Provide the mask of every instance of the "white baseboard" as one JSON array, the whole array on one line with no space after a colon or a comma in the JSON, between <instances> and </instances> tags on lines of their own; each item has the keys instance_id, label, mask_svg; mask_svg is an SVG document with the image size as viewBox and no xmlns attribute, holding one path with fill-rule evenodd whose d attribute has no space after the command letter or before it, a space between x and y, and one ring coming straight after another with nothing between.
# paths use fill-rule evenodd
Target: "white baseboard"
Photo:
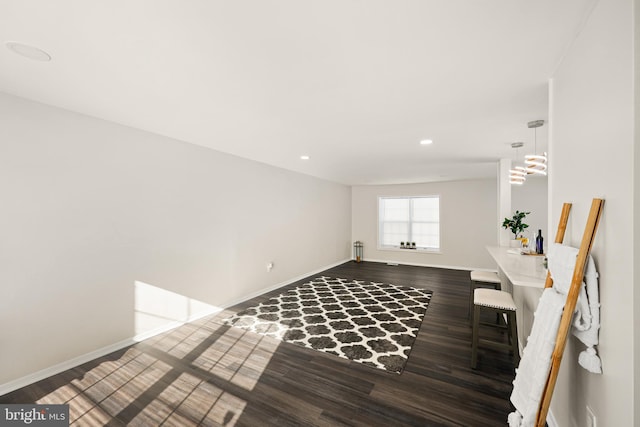
<instances>
[{"instance_id":1,"label":"white baseboard","mask_svg":"<svg viewBox=\"0 0 640 427\"><path fill-rule=\"evenodd\" d=\"M392 260L365 259L364 261L372 262L385 263L391 263L401 265L424 267L439 268L456 270L469 271L479 271L496 272L496 269L485 268L481 267L468 267L458 266L444 265L430 264L418 263L404 262Z\"/></svg>"},{"instance_id":2,"label":"white baseboard","mask_svg":"<svg viewBox=\"0 0 640 427\"><path fill-rule=\"evenodd\" d=\"M0 396L15 390L36 382L74 367L119 350L136 343L130 338L90 352L47 368L38 371L6 383L0 385Z\"/></svg>"},{"instance_id":3,"label":"white baseboard","mask_svg":"<svg viewBox=\"0 0 640 427\"><path fill-rule=\"evenodd\" d=\"M226 302L221 308L215 307L210 310L202 312L190 317L184 321L173 321L155 329L98 349L46 368L0 385L0 396L75 367L90 361L104 356L127 347L136 343L160 334L185 324L209 315L217 313L235 305L271 291L311 276L349 261L351 259L345 259L340 261L310 272L260 290L231 301Z\"/></svg>"},{"instance_id":4,"label":"white baseboard","mask_svg":"<svg viewBox=\"0 0 640 427\"><path fill-rule=\"evenodd\" d=\"M159 327L143 333L136 335L131 339L135 342L140 342L152 337L163 333L176 328L190 322L192 322L207 316L219 313L225 309L225 307L212 307L211 309L205 310L198 313L189 317L183 321L172 321L165 324Z\"/></svg>"}]
</instances>

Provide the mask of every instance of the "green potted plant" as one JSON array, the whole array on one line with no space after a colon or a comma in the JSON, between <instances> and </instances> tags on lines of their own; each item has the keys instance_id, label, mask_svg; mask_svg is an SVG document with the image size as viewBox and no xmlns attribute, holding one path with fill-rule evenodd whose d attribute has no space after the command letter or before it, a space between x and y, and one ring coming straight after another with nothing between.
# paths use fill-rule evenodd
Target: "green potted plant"
<instances>
[{"instance_id":1,"label":"green potted plant","mask_svg":"<svg viewBox=\"0 0 640 427\"><path fill-rule=\"evenodd\" d=\"M502 228L509 229L514 235L514 241L519 237L517 236L530 226L523 222L524 218L531 212L521 212L516 210L515 214L510 218L505 218L502 224ZM520 246L520 242L515 242L517 243L512 243L512 246Z\"/></svg>"}]
</instances>

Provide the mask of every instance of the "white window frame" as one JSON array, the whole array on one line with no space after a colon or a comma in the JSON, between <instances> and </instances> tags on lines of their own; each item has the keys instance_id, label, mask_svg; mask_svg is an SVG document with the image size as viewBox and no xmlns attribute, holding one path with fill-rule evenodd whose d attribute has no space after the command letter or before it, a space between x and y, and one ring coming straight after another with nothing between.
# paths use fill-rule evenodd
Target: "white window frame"
<instances>
[{"instance_id":1,"label":"white window frame","mask_svg":"<svg viewBox=\"0 0 640 427\"><path fill-rule=\"evenodd\" d=\"M408 252L413 252L418 251L434 253L441 253L442 246L441 243L442 239L441 232L441 196L437 194L435 195L411 196L379 196L377 206L377 248L380 250L386 250ZM438 199L438 247L417 247L415 250L411 249L405 249L400 247L400 242L396 245L384 245L382 241L382 234L383 236L382 228L383 224L380 212L381 212L381 206L382 200L389 199L407 199L411 201L411 199L421 199L424 198L434 198ZM409 222L409 235L411 236L413 220L410 217ZM411 214L411 208L410 210L410 216Z\"/></svg>"}]
</instances>

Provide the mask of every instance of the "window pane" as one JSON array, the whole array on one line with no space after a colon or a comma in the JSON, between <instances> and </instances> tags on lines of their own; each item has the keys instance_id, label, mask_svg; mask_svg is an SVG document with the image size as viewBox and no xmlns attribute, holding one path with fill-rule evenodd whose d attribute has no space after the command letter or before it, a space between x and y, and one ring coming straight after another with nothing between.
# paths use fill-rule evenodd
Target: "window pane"
<instances>
[{"instance_id":1,"label":"window pane","mask_svg":"<svg viewBox=\"0 0 640 427\"><path fill-rule=\"evenodd\" d=\"M435 248L439 248L439 223L413 223L413 238L416 242L417 246L422 247Z\"/></svg>"},{"instance_id":2,"label":"window pane","mask_svg":"<svg viewBox=\"0 0 640 427\"><path fill-rule=\"evenodd\" d=\"M385 222L390 221L409 221L410 210L409 209L409 199L401 199L391 198L389 199L381 199L381 220Z\"/></svg>"},{"instance_id":3,"label":"window pane","mask_svg":"<svg viewBox=\"0 0 640 427\"><path fill-rule=\"evenodd\" d=\"M406 242L408 239L409 224L406 222L401 223L397 222L387 222L382 225L382 233L381 235L382 245L387 246L399 246L401 242Z\"/></svg>"},{"instance_id":4,"label":"window pane","mask_svg":"<svg viewBox=\"0 0 640 427\"><path fill-rule=\"evenodd\" d=\"M439 197L425 197L423 198L412 198L412 220L416 221L439 222Z\"/></svg>"}]
</instances>

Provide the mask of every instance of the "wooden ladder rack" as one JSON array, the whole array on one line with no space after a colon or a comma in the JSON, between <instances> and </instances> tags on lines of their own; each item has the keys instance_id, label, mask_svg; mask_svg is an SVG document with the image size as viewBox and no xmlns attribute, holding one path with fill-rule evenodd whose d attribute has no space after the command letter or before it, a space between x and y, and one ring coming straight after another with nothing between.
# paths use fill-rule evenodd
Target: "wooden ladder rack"
<instances>
[{"instance_id":1,"label":"wooden ladder rack","mask_svg":"<svg viewBox=\"0 0 640 427\"><path fill-rule=\"evenodd\" d=\"M602 212L604 199L593 199L576 262L569 291L567 297L560 323L551 362L551 366L541 398L536 419L536 427L545 427L546 419L558 374L572 320L584 275L584 271L593 243ZM571 204L564 203L555 241L557 243L562 243L568 221ZM553 281L548 272L544 288L552 287Z\"/></svg>"}]
</instances>

